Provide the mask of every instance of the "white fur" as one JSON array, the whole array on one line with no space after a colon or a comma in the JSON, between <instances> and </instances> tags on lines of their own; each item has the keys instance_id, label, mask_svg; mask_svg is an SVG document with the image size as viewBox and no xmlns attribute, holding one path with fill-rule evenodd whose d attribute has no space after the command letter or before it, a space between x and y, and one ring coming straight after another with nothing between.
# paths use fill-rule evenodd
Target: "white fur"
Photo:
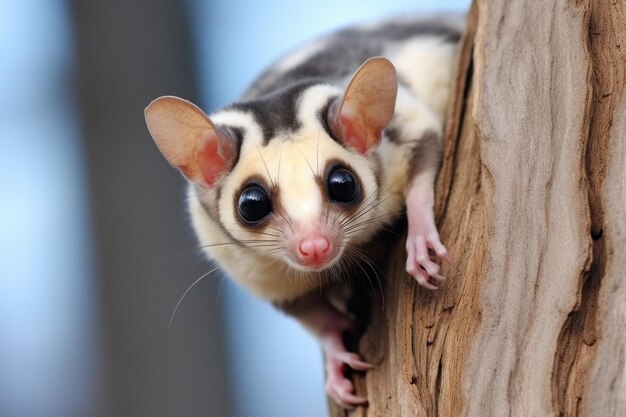
<instances>
[{"instance_id":1,"label":"white fur","mask_svg":"<svg viewBox=\"0 0 626 417\"><path fill-rule=\"evenodd\" d=\"M312 127L316 126L320 126L317 117L317 112L328 100L331 96L338 96L342 94L342 90L337 87L329 85L315 85L304 92L298 103L298 117L304 125Z\"/></svg>"},{"instance_id":2,"label":"white fur","mask_svg":"<svg viewBox=\"0 0 626 417\"><path fill-rule=\"evenodd\" d=\"M254 143L260 143L260 139L262 138L262 129L255 121L252 115L242 111L234 110L228 110L224 111L221 111L211 115L210 117L213 122L218 125L237 126L243 129L247 133L248 137L259 139Z\"/></svg>"},{"instance_id":3,"label":"white fur","mask_svg":"<svg viewBox=\"0 0 626 417\"><path fill-rule=\"evenodd\" d=\"M412 92L442 117L449 98L449 94L456 57L457 44L446 42L440 37L430 36L420 36L403 42L398 46L392 47L386 55L391 61L402 78L408 82Z\"/></svg>"}]
</instances>

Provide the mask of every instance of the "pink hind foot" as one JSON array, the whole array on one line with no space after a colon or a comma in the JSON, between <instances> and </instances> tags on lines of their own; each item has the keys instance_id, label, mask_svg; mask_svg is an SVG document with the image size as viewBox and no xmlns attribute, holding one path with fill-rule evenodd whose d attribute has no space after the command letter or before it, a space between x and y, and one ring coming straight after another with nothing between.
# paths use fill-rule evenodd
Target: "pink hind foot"
<instances>
[{"instance_id":1,"label":"pink hind foot","mask_svg":"<svg viewBox=\"0 0 626 417\"><path fill-rule=\"evenodd\" d=\"M325 298L318 294L311 294L298 310L293 313L320 341L325 357L326 381L326 392L336 403L348 410L367 402L366 398L360 397L354 394L354 387L352 382L343 374L347 367L357 371L363 371L373 368L370 364L366 362L356 353L348 351L343 342L343 335L347 332L355 333L355 325L348 316L336 308Z\"/></svg>"},{"instance_id":2,"label":"pink hind foot","mask_svg":"<svg viewBox=\"0 0 626 417\"><path fill-rule=\"evenodd\" d=\"M327 334L322 341L322 346L325 352L326 370L326 393L336 402L345 409L352 409L359 405L367 404L367 399L354 394L354 387L351 381L344 375L345 367L348 366L354 370L361 371L365 371L372 368L373 366L362 360L358 354L347 351L341 339L342 331L334 331Z\"/></svg>"}]
</instances>

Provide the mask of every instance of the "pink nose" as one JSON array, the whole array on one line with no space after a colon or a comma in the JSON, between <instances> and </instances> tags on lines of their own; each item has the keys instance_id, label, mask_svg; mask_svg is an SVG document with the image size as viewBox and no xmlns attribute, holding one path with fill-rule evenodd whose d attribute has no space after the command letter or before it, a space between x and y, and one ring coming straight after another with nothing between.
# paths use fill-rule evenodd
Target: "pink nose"
<instances>
[{"instance_id":1,"label":"pink nose","mask_svg":"<svg viewBox=\"0 0 626 417\"><path fill-rule=\"evenodd\" d=\"M300 242L298 254L301 260L305 265L316 264L320 264L324 262L330 252L330 243L326 237L312 237L304 240Z\"/></svg>"}]
</instances>

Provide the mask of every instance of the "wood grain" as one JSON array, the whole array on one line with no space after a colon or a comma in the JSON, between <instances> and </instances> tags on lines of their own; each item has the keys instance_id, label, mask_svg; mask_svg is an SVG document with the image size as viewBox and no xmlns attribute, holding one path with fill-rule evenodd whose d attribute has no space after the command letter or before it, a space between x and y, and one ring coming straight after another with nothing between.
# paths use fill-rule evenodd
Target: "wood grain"
<instances>
[{"instance_id":1,"label":"wood grain","mask_svg":"<svg viewBox=\"0 0 626 417\"><path fill-rule=\"evenodd\" d=\"M514 1L479 1L479 26L474 57L476 90L475 127L480 132L481 158L487 179L484 183L490 195L487 263L481 302L483 322L474 342L464 378L466 402L463 414L471 416L549 416L558 413L552 397L552 370L560 333L570 313L576 307L581 284L591 260L590 219L584 168L586 139L588 135L591 72L585 42L588 14L584 4L547 2L537 3Z\"/></svg>"},{"instance_id":2,"label":"wood grain","mask_svg":"<svg viewBox=\"0 0 626 417\"><path fill-rule=\"evenodd\" d=\"M594 345L595 353L587 380L578 384L582 399L583 416L626 416L626 351L626 284L625 280L626 256L626 94L626 3L618 1L593 0L589 33L589 43L591 59L593 64L593 83L594 91L590 135L587 153L587 170L589 177L590 201L592 225L591 230L594 241L594 259L590 280L597 283L594 296L599 298L596 304L597 312L593 317L599 338Z\"/></svg>"}]
</instances>

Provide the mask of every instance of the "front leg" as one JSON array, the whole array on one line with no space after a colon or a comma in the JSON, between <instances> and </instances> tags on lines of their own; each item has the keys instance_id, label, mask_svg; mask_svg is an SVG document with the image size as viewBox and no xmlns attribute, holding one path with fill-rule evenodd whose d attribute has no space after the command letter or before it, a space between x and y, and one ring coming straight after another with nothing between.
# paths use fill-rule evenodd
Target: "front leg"
<instances>
[{"instance_id":1,"label":"front leg","mask_svg":"<svg viewBox=\"0 0 626 417\"><path fill-rule=\"evenodd\" d=\"M408 235L406 245L407 254L406 271L417 280L421 286L433 290L438 288L431 280L440 281L446 280L443 276L439 274L440 266L430 258L429 250L432 249L439 258L449 261L448 253L445 247L441 242L435 223L433 210L434 200L434 182L436 170L429 167L416 175L406 194L406 202L408 225Z\"/></svg>"},{"instance_id":2,"label":"front leg","mask_svg":"<svg viewBox=\"0 0 626 417\"><path fill-rule=\"evenodd\" d=\"M347 332L355 333L354 323L346 314L339 311L325 298L319 294L312 293L299 300L297 304L277 306L292 315L314 334L318 339L324 352L326 376L326 383L325 387L327 395L344 408L351 409L367 402L366 398L360 397L354 394L354 387L351 381L344 374L346 367L359 371L363 371L373 368L370 364L366 362L356 353L348 351L343 342L343 335Z\"/></svg>"}]
</instances>

